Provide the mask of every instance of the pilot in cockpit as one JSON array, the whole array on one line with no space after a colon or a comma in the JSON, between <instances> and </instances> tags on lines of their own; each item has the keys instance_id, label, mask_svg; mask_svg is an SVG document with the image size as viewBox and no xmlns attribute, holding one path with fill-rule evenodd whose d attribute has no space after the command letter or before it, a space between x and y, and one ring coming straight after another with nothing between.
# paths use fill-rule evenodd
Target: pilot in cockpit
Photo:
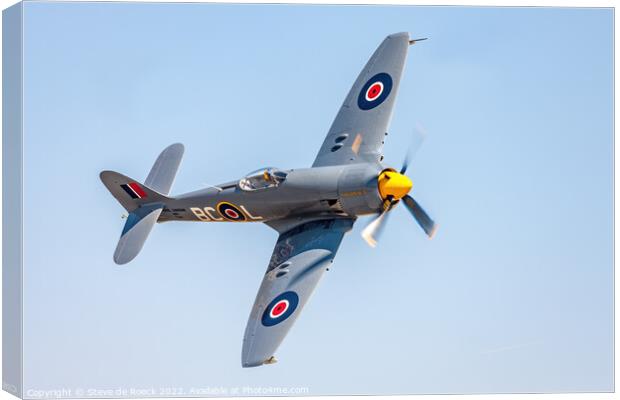
<instances>
[{"instance_id":1,"label":"pilot in cockpit","mask_svg":"<svg viewBox=\"0 0 620 400\"><path fill-rule=\"evenodd\" d=\"M251 191L275 187L285 180L287 173L273 168L268 168L266 169L261 169L249 174L239 182L239 186L242 190Z\"/></svg>"},{"instance_id":2,"label":"pilot in cockpit","mask_svg":"<svg viewBox=\"0 0 620 400\"><path fill-rule=\"evenodd\" d=\"M276 181L272 174L271 174L269 170L265 170L263 173L263 178L266 182L271 183L276 183Z\"/></svg>"}]
</instances>

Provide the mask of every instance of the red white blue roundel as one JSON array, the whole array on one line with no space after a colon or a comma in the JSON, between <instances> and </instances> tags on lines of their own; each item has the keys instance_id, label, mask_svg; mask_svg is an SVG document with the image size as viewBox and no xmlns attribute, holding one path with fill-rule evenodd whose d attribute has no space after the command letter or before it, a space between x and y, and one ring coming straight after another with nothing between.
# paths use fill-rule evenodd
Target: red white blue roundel
<instances>
[{"instance_id":1,"label":"red white blue roundel","mask_svg":"<svg viewBox=\"0 0 620 400\"><path fill-rule=\"evenodd\" d=\"M244 214L237 207L230 203L222 202L217 205L217 209L221 216L228 220L233 221L245 221L246 219Z\"/></svg>"},{"instance_id":2,"label":"red white blue roundel","mask_svg":"<svg viewBox=\"0 0 620 400\"><path fill-rule=\"evenodd\" d=\"M370 78L362 87L358 97L358 105L361 110L369 110L378 106L389 96L392 88L392 79L390 75L386 73L379 73Z\"/></svg>"},{"instance_id":3,"label":"red white blue roundel","mask_svg":"<svg viewBox=\"0 0 620 400\"><path fill-rule=\"evenodd\" d=\"M299 302L299 297L295 292L289 291L281 294L274 299L272 301L266 308L262 317L262 324L266 326L272 326L284 321L295 311Z\"/></svg>"}]
</instances>

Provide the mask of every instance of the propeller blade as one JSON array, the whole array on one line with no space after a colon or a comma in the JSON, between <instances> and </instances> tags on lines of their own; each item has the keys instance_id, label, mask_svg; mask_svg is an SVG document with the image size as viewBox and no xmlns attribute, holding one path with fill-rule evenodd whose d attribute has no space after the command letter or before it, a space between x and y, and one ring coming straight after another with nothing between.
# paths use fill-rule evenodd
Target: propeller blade
<instances>
[{"instance_id":1,"label":"propeller blade","mask_svg":"<svg viewBox=\"0 0 620 400\"><path fill-rule=\"evenodd\" d=\"M387 221L388 213L395 203L391 201L382 212L364 228L361 234L362 238L366 241L369 246L374 248L376 246L377 242L383 231L385 224Z\"/></svg>"},{"instance_id":2,"label":"propeller blade","mask_svg":"<svg viewBox=\"0 0 620 400\"><path fill-rule=\"evenodd\" d=\"M361 236L367 243L371 247L376 247L377 242L383 230L384 223L387 218L387 211L384 211L377 217L362 231Z\"/></svg>"},{"instance_id":3,"label":"propeller blade","mask_svg":"<svg viewBox=\"0 0 620 400\"><path fill-rule=\"evenodd\" d=\"M407 153L400 171L401 174L405 174L411 161L415 155L422 145L427 135L426 131L420 123L416 123L416 127L413 132L412 137Z\"/></svg>"},{"instance_id":4,"label":"propeller blade","mask_svg":"<svg viewBox=\"0 0 620 400\"><path fill-rule=\"evenodd\" d=\"M411 197L411 196L407 195L402 198L407 208L411 213L425 233L431 238L433 237L436 231L437 226L420 205Z\"/></svg>"}]
</instances>

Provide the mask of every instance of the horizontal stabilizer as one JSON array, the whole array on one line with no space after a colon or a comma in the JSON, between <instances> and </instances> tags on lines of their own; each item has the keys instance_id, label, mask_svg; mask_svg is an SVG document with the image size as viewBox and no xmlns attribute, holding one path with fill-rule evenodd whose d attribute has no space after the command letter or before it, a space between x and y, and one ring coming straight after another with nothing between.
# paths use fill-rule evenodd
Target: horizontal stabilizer
<instances>
[{"instance_id":1,"label":"horizontal stabilizer","mask_svg":"<svg viewBox=\"0 0 620 400\"><path fill-rule=\"evenodd\" d=\"M151 207L148 206L139 208L135 211L130 213L128 217L120 239L116 248L113 258L115 262L120 265L127 263L135 258L142 248L150 232L157 221L163 209L163 205Z\"/></svg>"}]
</instances>

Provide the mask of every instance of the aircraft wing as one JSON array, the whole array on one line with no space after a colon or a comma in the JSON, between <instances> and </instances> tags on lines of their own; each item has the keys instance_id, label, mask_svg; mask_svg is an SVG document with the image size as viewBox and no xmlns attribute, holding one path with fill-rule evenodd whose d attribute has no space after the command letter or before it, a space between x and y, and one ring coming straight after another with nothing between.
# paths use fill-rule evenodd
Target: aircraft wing
<instances>
[{"instance_id":1,"label":"aircraft wing","mask_svg":"<svg viewBox=\"0 0 620 400\"><path fill-rule=\"evenodd\" d=\"M248 320L243 342L242 357L242 367L252 367L272 362L276 350L299 315L324 272L330 265L345 233L353 227L354 219L337 218L318 220L303 223L280 234Z\"/></svg>"},{"instance_id":2,"label":"aircraft wing","mask_svg":"<svg viewBox=\"0 0 620 400\"><path fill-rule=\"evenodd\" d=\"M359 75L341 107L312 166L315 167L380 161L383 143L389 124L407 54L409 43L409 33L398 33L389 36L381 43Z\"/></svg>"}]
</instances>

